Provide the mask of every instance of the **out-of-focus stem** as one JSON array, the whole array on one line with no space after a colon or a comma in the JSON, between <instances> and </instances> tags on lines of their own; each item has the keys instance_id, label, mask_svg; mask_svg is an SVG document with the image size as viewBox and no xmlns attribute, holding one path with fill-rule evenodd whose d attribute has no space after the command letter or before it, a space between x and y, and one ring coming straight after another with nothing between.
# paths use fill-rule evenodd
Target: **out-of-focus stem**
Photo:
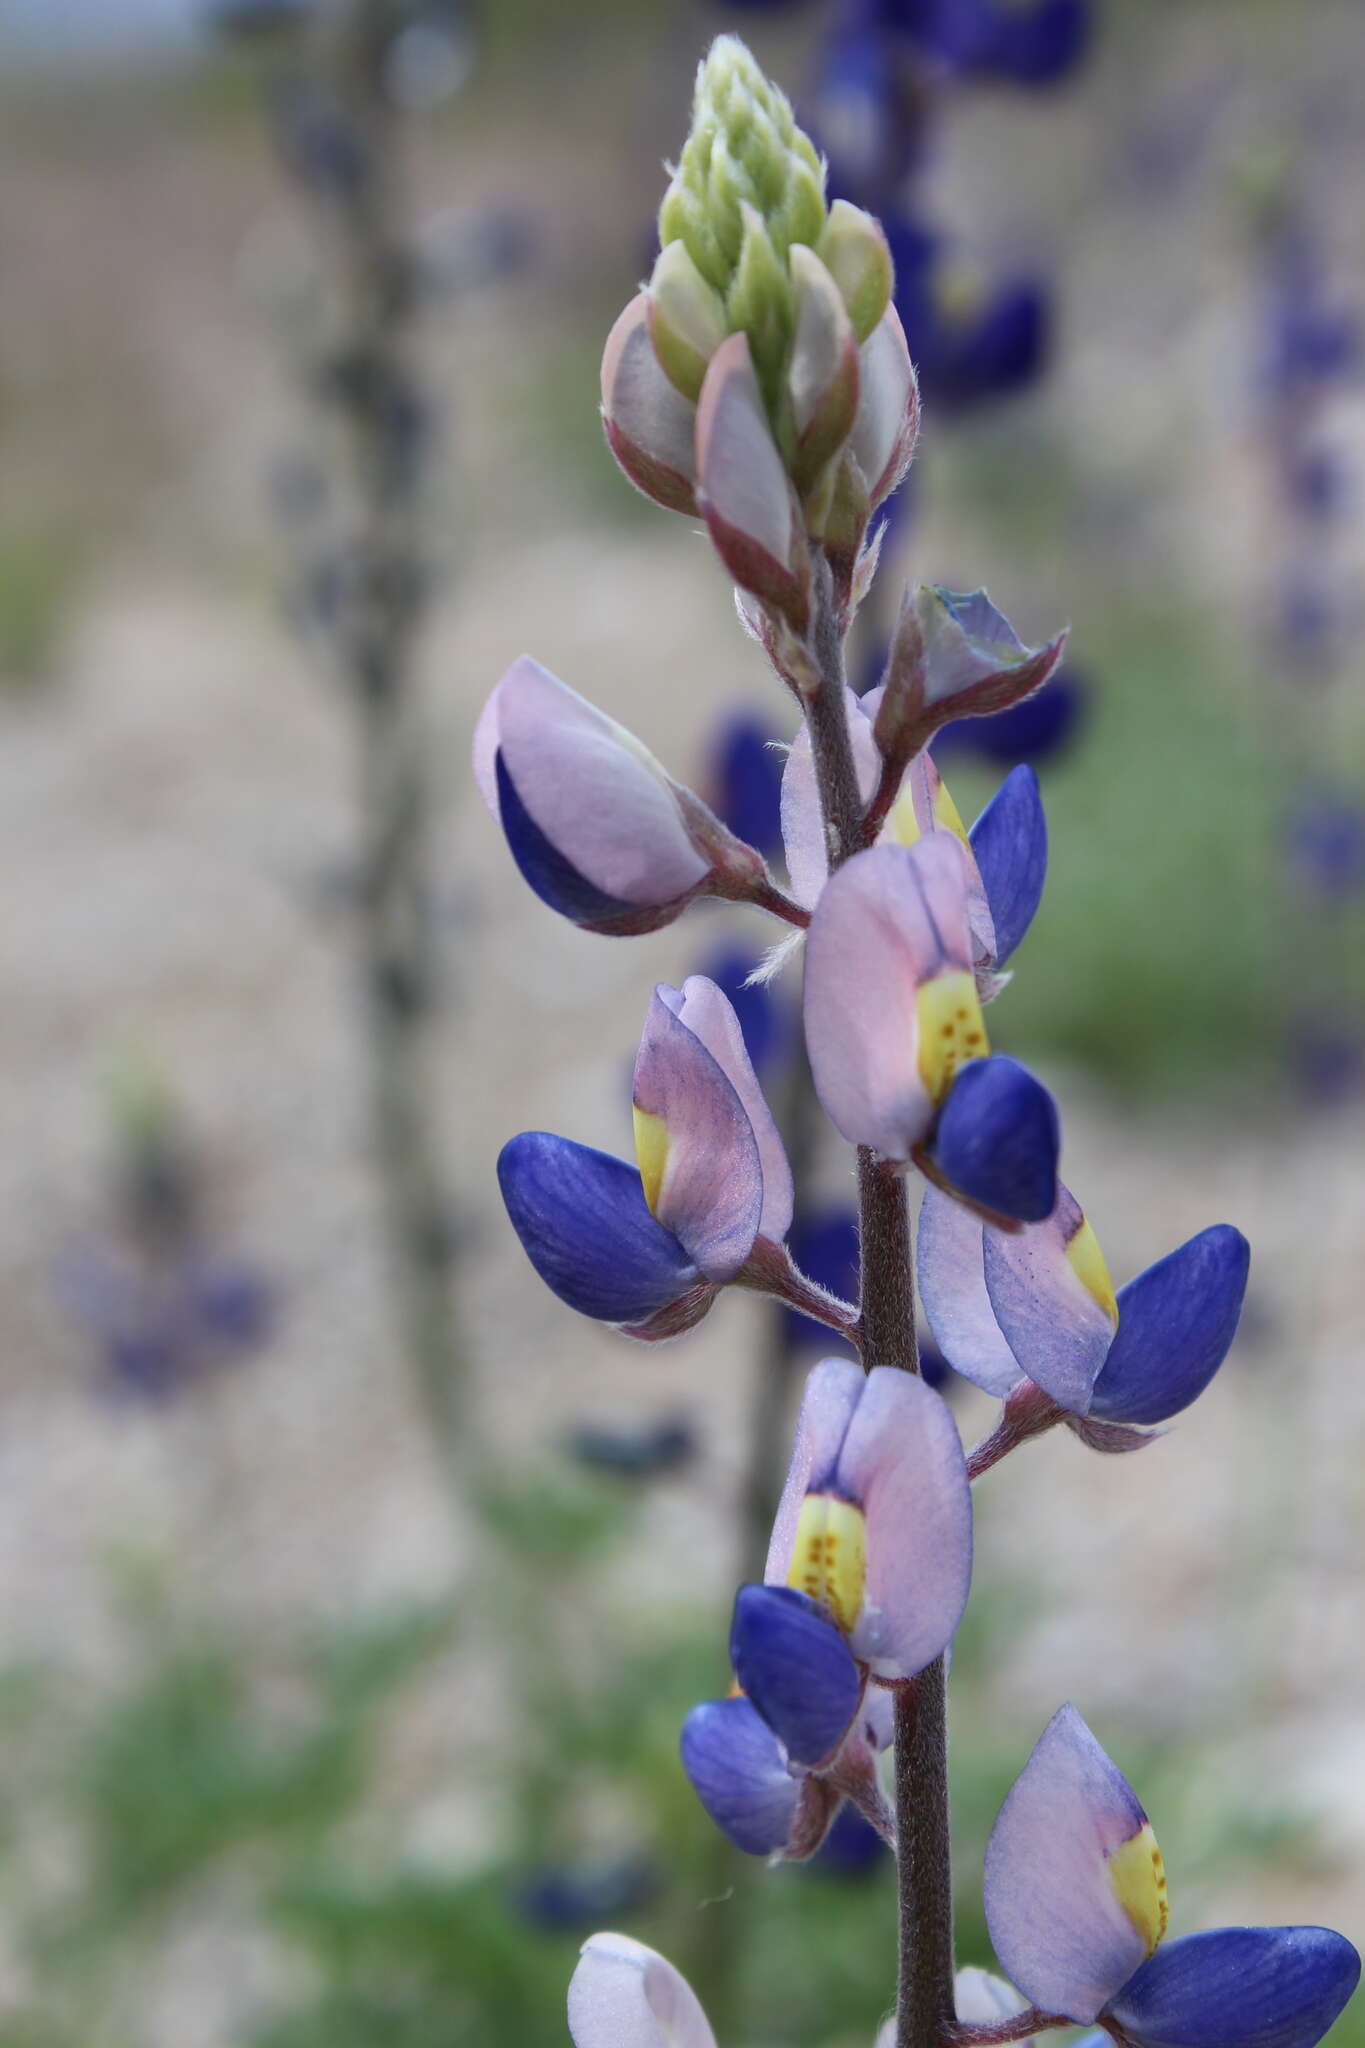
<instances>
[{"instance_id":1,"label":"out-of-focus stem","mask_svg":"<svg viewBox=\"0 0 1365 2048\"><path fill-rule=\"evenodd\" d=\"M939 1659L897 1692L895 1714L895 1772L898 1849L899 1942L895 2048L935 2048L954 2017L954 1964L944 1659ZM904 1178L890 1165L862 1147L858 1156L862 1287L860 1351L866 1370L878 1365L918 1372L912 1256ZM847 725L843 641L825 577L817 577L816 647L822 681L806 708L831 873L864 845L864 819Z\"/></svg>"},{"instance_id":2,"label":"out-of-focus stem","mask_svg":"<svg viewBox=\"0 0 1365 2048\"><path fill-rule=\"evenodd\" d=\"M337 28L342 93L360 145L364 172L337 212L344 310L342 410L348 427L355 512L353 543L354 601L337 633L337 652L355 705L362 854L359 910L374 1146L383 1190L388 1264L403 1346L446 1465L459 1459L459 1351L451 1275L452 1231L426 1065L435 976L429 883L426 748L413 677L413 649L421 602L418 483L400 412L410 403L411 287L399 189L397 117L384 85L394 21L392 0L351 0Z\"/></svg>"}]
</instances>

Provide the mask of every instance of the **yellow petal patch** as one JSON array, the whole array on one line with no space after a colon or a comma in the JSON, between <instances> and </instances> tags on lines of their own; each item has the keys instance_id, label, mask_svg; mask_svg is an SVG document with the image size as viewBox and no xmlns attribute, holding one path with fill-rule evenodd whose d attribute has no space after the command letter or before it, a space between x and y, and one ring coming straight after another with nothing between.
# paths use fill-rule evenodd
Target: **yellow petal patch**
<instances>
[{"instance_id":1,"label":"yellow petal patch","mask_svg":"<svg viewBox=\"0 0 1365 2048\"><path fill-rule=\"evenodd\" d=\"M933 1102L941 1103L959 1068L967 1061L988 1055L989 1047L974 976L963 969L940 975L920 986L916 996L919 1074Z\"/></svg>"},{"instance_id":2,"label":"yellow petal patch","mask_svg":"<svg viewBox=\"0 0 1365 2048\"><path fill-rule=\"evenodd\" d=\"M668 1158L669 1144L667 1128L662 1119L635 1106L633 1116L637 1161L642 1178L645 1197L651 1212L656 1214L661 1189Z\"/></svg>"},{"instance_id":3,"label":"yellow petal patch","mask_svg":"<svg viewBox=\"0 0 1365 2048\"><path fill-rule=\"evenodd\" d=\"M939 827L951 831L964 846L970 846L969 836L945 782L940 780L932 802L933 815Z\"/></svg>"},{"instance_id":4,"label":"yellow petal patch","mask_svg":"<svg viewBox=\"0 0 1365 2048\"><path fill-rule=\"evenodd\" d=\"M881 835L882 839L907 847L914 845L922 836L920 824L915 810L912 781L907 779L889 812ZM946 784L939 780L932 802L932 812L936 827L950 831L964 846L970 846L969 836Z\"/></svg>"},{"instance_id":5,"label":"yellow petal patch","mask_svg":"<svg viewBox=\"0 0 1365 2048\"><path fill-rule=\"evenodd\" d=\"M862 1610L866 1576L866 1524L861 1510L853 1504L830 1494L808 1493L802 1505L788 1576L788 1584L824 1605L844 1634L851 1633Z\"/></svg>"},{"instance_id":6,"label":"yellow petal patch","mask_svg":"<svg viewBox=\"0 0 1365 2048\"><path fill-rule=\"evenodd\" d=\"M1145 1946L1148 1957L1153 1953L1166 1932L1169 1915L1167 1884L1162 1857L1151 1824L1147 1824L1110 1856L1108 1868L1111 1884L1119 1904Z\"/></svg>"},{"instance_id":7,"label":"yellow petal patch","mask_svg":"<svg viewBox=\"0 0 1365 2048\"><path fill-rule=\"evenodd\" d=\"M1117 1327L1119 1315L1115 1293L1105 1258L1089 1221L1083 1219L1080 1226L1067 1245L1066 1256L1082 1285L1105 1312L1113 1324Z\"/></svg>"}]
</instances>

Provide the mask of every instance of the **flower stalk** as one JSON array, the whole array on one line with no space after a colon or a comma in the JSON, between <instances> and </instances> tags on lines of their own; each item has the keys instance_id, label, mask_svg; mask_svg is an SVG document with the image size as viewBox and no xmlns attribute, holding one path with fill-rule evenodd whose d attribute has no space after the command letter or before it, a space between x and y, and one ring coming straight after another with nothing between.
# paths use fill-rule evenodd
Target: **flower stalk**
<instances>
[{"instance_id":1,"label":"flower stalk","mask_svg":"<svg viewBox=\"0 0 1365 2048\"><path fill-rule=\"evenodd\" d=\"M898 1884L898 1978L895 2048L935 2048L952 2017L954 1964L945 1663L941 1656L917 1677L897 1688L895 1699L895 1790ZM865 1146L858 1147L859 1232L862 1280L859 1349L865 1370L885 1364L916 1375L919 1370L908 1202L904 1176ZM845 709L844 637L825 578L818 579L814 638L821 664L821 682L806 704L830 873L864 845L864 817Z\"/></svg>"}]
</instances>

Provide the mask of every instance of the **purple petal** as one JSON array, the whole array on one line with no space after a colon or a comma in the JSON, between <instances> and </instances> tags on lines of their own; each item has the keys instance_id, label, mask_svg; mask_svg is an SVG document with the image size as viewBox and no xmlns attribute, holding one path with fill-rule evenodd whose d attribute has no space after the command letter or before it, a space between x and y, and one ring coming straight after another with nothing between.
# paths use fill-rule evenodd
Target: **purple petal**
<instances>
[{"instance_id":1,"label":"purple petal","mask_svg":"<svg viewBox=\"0 0 1365 2048\"><path fill-rule=\"evenodd\" d=\"M833 1482L837 1460L853 1414L863 1394L865 1379L861 1366L850 1360L829 1358L814 1367L807 1378L787 1477L775 1520L764 1576L767 1584L786 1585L799 1519L807 1491L827 1489Z\"/></svg>"},{"instance_id":2,"label":"purple petal","mask_svg":"<svg viewBox=\"0 0 1365 2048\"><path fill-rule=\"evenodd\" d=\"M799 503L773 438L744 333L731 334L711 358L697 410L696 439L699 504L718 555L738 586L781 610L798 633L805 630L809 614L810 564Z\"/></svg>"},{"instance_id":3,"label":"purple petal","mask_svg":"<svg viewBox=\"0 0 1365 2048\"><path fill-rule=\"evenodd\" d=\"M1009 1979L1036 2005L1085 2025L1093 2021L1149 1954L1154 1942L1135 1922L1120 1897L1120 1883L1144 1911L1160 1909L1164 1928L1164 1882L1145 1814L1125 1779L1096 1741L1073 1706L1065 1706L1052 1718L1004 1803L986 1848L984 1902L991 1943Z\"/></svg>"},{"instance_id":4,"label":"purple petal","mask_svg":"<svg viewBox=\"0 0 1365 2048\"><path fill-rule=\"evenodd\" d=\"M1005 1339L986 1290L982 1220L949 1195L927 1187L919 1213L919 1237L915 1254L921 1295L935 1343L952 1368L1001 1401L1020 1377L1019 1363Z\"/></svg>"},{"instance_id":5,"label":"purple petal","mask_svg":"<svg viewBox=\"0 0 1365 2048\"><path fill-rule=\"evenodd\" d=\"M734 1009L714 982L702 976L691 976L685 983L678 1001L676 991L661 990L663 999L685 1027L695 1034L731 1084L747 1116L757 1146L762 1174L762 1205L757 1231L775 1243L782 1243L790 1227L793 1210L792 1177L782 1140L758 1081Z\"/></svg>"},{"instance_id":6,"label":"purple petal","mask_svg":"<svg viewBox=\"0 0 1365 2048\"><path fill-rule=\"evenodd\" d=\"M638 1171L620 1160L548 1132L524 1132L507 1143L498 1160L498 1183L512 1224L530 1261L551 1291L580 1313L605 1321L629 1324L642 1321L694 1289L700 1275L677 1239L657 1222L646 1205Z\"/></svg>"},{"instance_id":7,"label":"purple petal","mask_svg":"<svg viewBox=\"0 0 1365 2048\"><path fill-rule=\"evenodd\" d=\"M1048 1219L1011 1234L987 1228L984 1235L985 1284L996 1320L1022 1372L1062 1406L1082 1415L1088 1410L1094 1385L1114 1337L1116 1312L1111 1314L1112 1290L1097 1243L1072 1195L1059 1184L1058 1204Z\"/></svg>"},{"instance_id":8,"label":"purple petal","mask_svg":"<svg viewBox=\"0 0 1365 2048\"><path fill-rule=\"evenodd\" d=\"M818 900L807 937L804 1009L807 1045L815 1087L825 1110L845 1138L890 1158L907 1159L932 1121L934 1103L921 1064L918 995L924 985L943 976L971 973L971 950L966 928L964 868L960 846L949 834L937 832L909 849L880 845L853 857L832 876ZM967 1056L983 1047L967 1045Z\"/></svg>"},{"instance_id":9,"label":"purple petal","mask_svg":"<svg viewBox=\"0 0 1365 2048\"><path fill-rule=\"evenodd\" d=\"M1188 1936L1164 1946L1143 1965L1109 2006L1110 2013L1142 2048L1313 2048L1334 2022L1357 1987L1361 1959L1350 1942L1333 1931L1313 1925L1263 1928L1226 1928Z\"/></svg>"},{"instance_id":10,"label":"purple petal","mask_svg":"<svg viewBox=\"0 0 1365 2048\"><path fill-rule=\"evenodd\" d=\"M658 1953L627 1936L608 1932L596 1934L585 1944L568 1991L568 2024L575 2048L716 2048L714 2034L694 1993L679 1972Z\"/></svg>"},{"instance_id":11,"label":"purple petal","mask_svg":"<svg viewBox=\"0 0 1365 2048\"><path fill-rule=\"evenodd\" d=\"M792 1588L749 1584L740 1588L735 1600L730 1643L731 1660L740 1685L794 1762L815 1767L837 1750L857 1712L862 1692L862 1679L843 1635L814 1601Z\"/></svg>"},{"instance_id":12,"label":"purple petal","mask_svg":"<svg viewBox=\"0 0 1365 2048\"><path fill-rule=\"evenodd\" d=\"M640 742L525 655L508 670L486 706L475 739L476 776L487 799L491 791L505 829L513 830L499 785L498 763L515 796L518 814L587 888L618 905L652 908L672 903L694 891L710 870L690 837L668 778Z\"/></svg>"},{"instance_id":13,"label":"purple petal","mask_svg":"<svg viewBox=\"0 0 1365 2048\"><path fill-rule=\"evenodd\" d=\"M864 1603L849 1640L855 1655L879 1677L900 1680L916 1675L947 1647L960 1621L970 1587L972 1555L972 1508L964 1455L955 1423L943 1400L916 1375L879 1366L870 1372L840 1452L834 1481L838 1494L864 1508L867 1561Z\"/></svg>"},{"instance_id":14,"label":"purple petal","mask_svg":"<svg viewBox=\"0 0 1365 2048\"><path fill-rule=\"evenodd\" d=\"M1021 1377L1020 1366L998 1326L985 1284L982 1221L950 1196L930 1186L923 1197L917 1232L917 1276L924 1309L937 1344L953 1368L987 1392L1003 1398Z\"/></svg>"},{"instance_id":15,"label":"purple petal","mask_svg":"<svg viewBox=\"0 0 1365 2048\"><path fill-rule=\"evenodd\" d=\"M1250 1249L1244 1236L1229 1225L1208 1228L1137 1276L1118 1294L1119 1326L1094 1389L1090 1413L1105 1420L1146 1425L1162 1422L1189 1406L1208 1385L1235 1338L1248 1278Z\"/></svg>"},{"instance_id":16,"label":"purple petal","mask_svg":"<svg viewBox=\"0 0 1365 2048\"><path fill-rule=\"evenodd\" d=\"M784 1848L789 1840L797 1806L798 1784L788 1769L779 1740L746 1697L736 1697L702 1703L689 1713L681 1730L680 1749L684 1769L708 1815L734 1845L749 1854L770 1856Z\"/></svg>"},{"instance_id":17,"label":"purple petal","mask_svg":"<svg viewBox=\"0 0 1365 2048\"><path fill-rule=\"evenodd\" d=\"M939 1173L952 1187L973 1202L997 1214L1026 1222L1042 1221L1053 1211L1057 1196L1056 1171L1060 1139L1056 1107L1048 1091L1022 1066L1004 1055L968 1062L954 1080L927 1151Z\"/></svg>"},{"instance_id":18,"label":"purple petal","mask_svg":"<svg viewBox=\"0 0 1365 2048\"><path fill-rule=\"evenodd\" d=\"M1022 763L1011 772L971 828L971 843L991 910L995 936L994 964L1001 967L1012 955L1027 932L1041 900L1046 874L1048 851L1046 823L1035 771Z\"/></svg>"},{"instance_id":19,"label":"purple petal","mask_svg":"<svg viewBox=\"0 0 1365 2048\"><path fill-rule=\"evenodd\" d=\"M635 1067L634 1085L637 1149L646 1199L661 1226L673 1233L703 1274L715 1281L731 1280L752 1251L763 1206L763 1176L758 1143L744 1107L730 1080L699 1037L676 1015L672 1004L684 1002L677 991L660 984L652 1000Z\"/></svg>"},{"instance_id":20,"label":"purple petal","mask_svg":"<svg viewBox=\"0 0 1365 2048\"><path fill-rule=\"evenodd\" d=\"M674 387L657 360L649 333L648 295L642 291L621 313L607 338L601 368L601 389L604 426L609 446L626 475L641 491L666 508L695 514L695 406Z\"/></svg>"}]
</instances>

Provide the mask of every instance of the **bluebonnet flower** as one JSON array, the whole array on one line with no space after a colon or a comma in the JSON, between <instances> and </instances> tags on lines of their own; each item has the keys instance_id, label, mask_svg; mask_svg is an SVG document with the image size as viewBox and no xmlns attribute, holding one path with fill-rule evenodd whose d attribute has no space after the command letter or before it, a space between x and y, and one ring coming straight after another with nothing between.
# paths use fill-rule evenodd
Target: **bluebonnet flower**
<instances>
[{"instance_id":1,"label":"bluebonnet flower","mask_svg":"<svg viewBox=\"0 0 1365 2048\"><path fill-rule=\"evenodd\" d=\"M888 12L946 63L979 77L1026 87L1047 87L1064 79L1086 55L1093 27L1092 0L886 0Z\"/></svg>"},{"instance_id":2,"label":"bluebonnet flower","mask_svg":"<svg viewBox=\"0 0 1365 2048\"><path fill-rule=\"evenodd\" d=\"M1162 1946L1168 1923L1167 1881L1155 1837L1137 1796L1069 1704L1051 1720L1001 1809L985 1853L985 1911L993 1948L1015 1986L1055 2022L1105 2023L1086 2043L1101 2048L1110 2024L1136 2048L1312 2048L1350 1998L1360 1975L1360 1958L1344 1937L1319 1927L1227 1928L1191 1935Z\"/></svg>"},{"instance_id":3,"label":"bluebonnet flower","mask_svg":"<svg viewBox=\"0 0 1365 2048\"><path fill-rule=\"evenodd\" d=\"M518 1911L530 1925L543 1932L555 1934L579 1933L602 1919L636 1911L649 1903L661 1889L662 1873L652 1859L637 1853L605 1861L547 1866L528 1875L516 1888L515 1899Z\"/></svg>"},{"instance_id":4,"label":"bluebonnet flower","mask_svg":"<svg viewBox=\"0 0 1365 2048\"><path fill-rule=\"evenodd\" d=\"M574 1459L583 1466L633 1480L644 1480L672 1474L688 1465L695 1457L698 1446L697 1431L685 1416L671 1416L632 1427L625 1424L580 1423L570 1434L567 1448Z\"/></svg>"},{"instance_id":5,"label":"bluebonnet flower","mask_svg":"<svg viewBox=\"0 0 1365 2048\"><path fill-rule=\"evenodd\" d=\"M980 1208L998 1216L1040 1218L1052 1209L1059 1138L1055 1108L1045 1090L1016 1061L991 1058L972 963L965 860L953 834L938 830L909 847L884 846L856 855L826 884L815 909L807 944L805 1027L812 1077L823 1107L844 1136L892 1160L910 1160Z\"/></svg>"},{"instance_id":6,"label":"bluebonnet flower","mask_svg":"<svg viewBox=\"0 0 1365 2048\"><path fill-rule=\"evenodd\" d=\"M734 834L766 855L781 850L780 798L784 749L775 743L776 737L766 719L749 712L736 712L723 721L712 739L710 772L706 778L712 808Z\"/></svg>"},{"instance_id":7,"label":"bluebonnet flower","mask_svg":"<svg viewBox=\"0 0 1365 2048\"><path fill-rule=\"evenodd\" d=\"M796 1219L789 1239L792 1255L803 1274L841 1299L856 1301L860 1292L858 1236L856 1216L844 1206L821 1208L806 1205ZM814 1343L827 1348L829 1331L823 1324L785 1305L782 1309L791 1346Z\"/></svg>"},{"instance_id":8,"label":"bluebonnet flower","mask_svg":"<svg viewBox=\"0 0 1365 2048\"><path fill-rule=\"evenodd\" d=\"M767 874L760 856L734 838L693 794L672 781L644 745L525 655L506 672L481 714L474 741L475 776L491 814L501 823L514 858L528 884L549 906L587 929L612 935L634 935L668 924L693 899Z\"/></svg>"},{"instance_id":9,"label":"bluebonnet flower","mask_svg":"<svg viewBox=\"0 0 1365 2048\"><path fill-rule=\"evenodd\" d=\"M1365 886L1365 811L1357 800L1323 789L1305 790L1294 803L1288 822L1289 850L1293 868L1305 889L1325 899L1339 899L1356 894Z\"/></svg>"},{"instance_id":10,"label":"bluebonnet flower","mask_svg":"<svg viewBox=\"0 0 1365 2048\"><path fill-rule=\"evenodd\" d=\"M1071 1415L1129 1430L1164 1422L1190 1405L1210 1382L1233 1342L1246 1288L1250 1254L1243 1235L1228 1224L1209 1227L1137 1276L1116 1295L1097 1238L1074 1197L1059 1182L1056 1206L1044 1220L1010 1232L990 1226L932 1187L925 1194L918 1227L917 1271L926 1314L947 1360L967 1378L1002 1399L1026 1378ZM1121 1436L1104 1448L1124 1447Z\"/></svg>"},{"instance_id":11,"label":"bluebonnet flower","mask_svg":"<svg viewBox=\"0 0 1365 2048\"><path fill-rule=\"evenodd\" d=\"M540 1278L570 1307L644 1337L678 1334L707 1312L718 1286L736 1278L761 1239L777 1247L785 1238L792 1212L791 1178L782 1143L748 1058L734 1013L715 984L692 976L680 991L661 983L651 1005L634 1072L636 1166L546 1132L523 1133L505 1146L498 1162L499 1185L513 1225Z\"/></svg>"},{"instance_id":12,"label":"bluebonnet flower","mask_svg":"<svg viewBox=\"0 0 1365 2048\"><path fill-rule=\"evenodd\" d=\"M1051 345L1051 298L1041 278L1020 272L988 282L972 272L939 233L903 211L884 220L896 276L895 299L925 398L936 407L962 411L1013 394L1034 381L1046 367Z\"/></svg>"},{"instance_id":13,"label":"bluebonnet flower","mask_svg":"<svg viewBox=\"0 0 1365 2048\"><path fill-rule=\"evenodd\" d=\"M209 1215L207 1173L174 1104L156 1076L133 1066L117 1074L114 1097L117 1147L113 1163L111 1227L102 1241L76 1247L63 1259L57 1278L60 1297L96 1339L107 1389L117 1394L148 1401L168 1401L213 1371L262 1349L272 1333L278 1306L275 1287L254 1263L219 1248Z\"/></svg>"},{"instance_id":14,"label":"bluebonnet flower","mask_svg":"<svg viewBox=\"0 0 1365 2048\"><path fill-rule=\"evenodd\" d=\"M1069 661L1034 696L987 717L952 720L941 728L934 741L935 758L939 760L954 752L969 752L991 762L1009 765L1040 762L1063 753L1073 741L1084 717L1090 686L1088 679Z\"/></svg>"},{"instance_id":15,"label":"bluebonnet flower","mask_svg":"<svg viewBox=\"0 0 1365 2048\"><path fill-rule=\"evenodd\" d=\"M870 1822L853 1806L845 1802L838 1810L823 1843L806 1867L837 1878L858 1880L872 1875L887 1855L887 1844Z\"/></svg>"},{"instance_id":16,"label":"bluebonnet flower","mask_svg":"<svg viewBox=\"0 0 1365 2048\"><path fill-rule=\"evenodd\" d=\"M866 1376L853 1361L826 1359L808 1377L789 1473L774 1527L763 1585L742 1586L735 1603L730 1656L742 1693L694 1708L683 1727L683 1763L706 1809L730 1839L746 1851L802 1860L818 1847L846 1795L885 1832L889 1824L876 1780L875 1754L891 1740L890 1696L868 1681L900 1682L922 1671L950 1642L965 1604L971 1575L971 1498L960 1442L948 1409L921 1378L879 1367Z\"/></svg>"}]
</instances>

